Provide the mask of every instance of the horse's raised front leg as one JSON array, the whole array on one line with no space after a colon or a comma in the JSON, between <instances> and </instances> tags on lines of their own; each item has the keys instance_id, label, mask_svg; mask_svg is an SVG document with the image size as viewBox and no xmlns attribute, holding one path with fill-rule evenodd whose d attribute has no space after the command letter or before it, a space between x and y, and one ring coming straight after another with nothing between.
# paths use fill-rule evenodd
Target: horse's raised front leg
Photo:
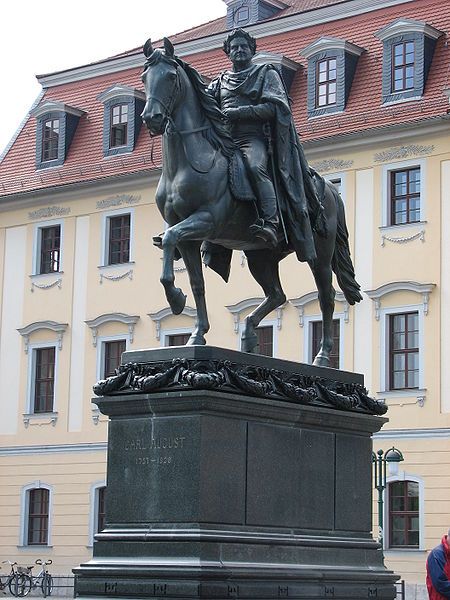
<instances>
[{"instance_id":1,"label":"horse's raised front leg","mask_svg":"<svg viewBox=\"0 0 450 600\"><path fill-rule=\"evenodd\" d=\"M255 352L257 345L257 338L256 329L260 322L273 310L285 303L286 297L281 286L281 282L279 276L279 257L275 255L274 251L262 251L251 251L246 253L250 272L263 289L266 297L262 303L253 311L249 314L245 320L245 325L242 337L242 351L250 353Z\"/></svg>"},{"instance_id":2,"label":"horse's raised front leg","mask_svg":"<svg viewBox=\"0 0 450 600\"><path fill-rule=\"evenodd\" d=\"M213 228L212 218L210 214L206 212L194 213L182 221L168 228L165 232L162 239L163 261L163 265L162 274L160 280L165 289L166 297L173 313L178 315L183 311L186 301L186 297L182 290L174 285L175 280L174 271L174 256L177 245L185 241L191 241L196 240L201 241L207 237L211 232Z\"/></svg>"},{"instance_id":3,"label":"horse's raised front leg","mask_svg":"<svg viewBox=\"0 0 450 600\"><path fill-rule=\"evenodd\" d=\"M195 301L197 313L197 317L194 331L186 345L206 345L206 340L204 336L209 330L209 324L206 305L205 294L205 289L200 250L201 242L197 241L191 242L180 242L178 246L188 272L191 287Z\"/></svg>"},{"instance_id":4,"label":"horse's raised front leg","mask_svg":"<svg viewBox=\"0 0 450 600\"><path fill-rule=\"evenodd\" d=\"M315 265L311 267L317 286L319 297L319 302L322 314L322 336L319 351L313 361L313 365L328 367L330 366L330 356L333 346L333 333L332 328L333 320L335 291L332 284L332 273L331 266L327 264L321 264L317 260Z\"/></svg>"}]
</instances>

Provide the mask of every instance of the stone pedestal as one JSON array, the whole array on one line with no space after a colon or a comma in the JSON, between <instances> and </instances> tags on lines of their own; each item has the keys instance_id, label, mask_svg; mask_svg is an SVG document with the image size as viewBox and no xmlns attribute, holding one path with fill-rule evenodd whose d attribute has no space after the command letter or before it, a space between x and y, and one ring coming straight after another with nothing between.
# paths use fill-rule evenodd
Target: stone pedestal
<instances>
[{"instance_id":1,"label":"stone pedestal","mask_svg":"<svg viewBox=\"0 0 450 600\"><path fill-rule=\"evenodd\" d=\"M383 407L365 397L362 376L210 347L182 347L124 353L120 375L96 386L105 395L95 400L103 414L110 416L105 530L96 536L93 559L74 570L76 577L75 593L77 597L212 599L238 598L257 599L296 598L306 600L331 598L340 599L395 598L395 575L384 567L382 551L371 535L371 435L380 429L386 419L369 413L383 412Z\"/></svg>"}]
</instances>

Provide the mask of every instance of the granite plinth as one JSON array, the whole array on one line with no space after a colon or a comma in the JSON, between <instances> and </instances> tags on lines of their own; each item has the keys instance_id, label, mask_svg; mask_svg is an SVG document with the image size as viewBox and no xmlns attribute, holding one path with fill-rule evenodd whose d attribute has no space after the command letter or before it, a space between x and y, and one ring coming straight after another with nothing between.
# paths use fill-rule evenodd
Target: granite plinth
<instances>
[{"instance_id":1,"label":"granite plinth","mask_svg":"<svg viewBox=\"0 0 450 600\"><path fill-rule=\"evenodd\" d=\"M196 389L180 389L176 381L171 389L149 393L119 390L95 400L102 413L109 415L106 528L95 537L93 559L74 570L76 576L75 597L223 599L228 598L269 599L284 597L304 599L337 598L343 599L394 598L396 575L384 567L381 547L371 538L371 436L387 419L353 410L340 410L319 405L283 401L273 396L236 393L223 386L218 389L201 389L210 380L201 378ZM307 376L331 377L362 386L361 376L303 365L254 356L249 359L274 370L307 369ZM169 348L124 354L123 362L153 363L179 356L180 349ZM210 360L226 357L230 360L229 351L207 348ZM196 348L183 348L184 358L204 360ZM247 361L249 356L233 353L233 360Z\"/></svg>"}]
</instances>

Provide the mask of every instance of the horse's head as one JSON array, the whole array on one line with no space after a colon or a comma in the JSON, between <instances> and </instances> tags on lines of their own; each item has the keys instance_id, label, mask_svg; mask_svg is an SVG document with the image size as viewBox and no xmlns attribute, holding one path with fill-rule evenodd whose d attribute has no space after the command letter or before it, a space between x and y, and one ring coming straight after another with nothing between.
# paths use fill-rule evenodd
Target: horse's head
<instances>
[{"instance_id":1,"label":"horse's head","mask_svg":"<svg viewBox=\"0 0 450 600\"><path fill-rule=\"evenodd\" d=\"M164 132L167 122L177 101L180 85L178 71L178 65L175 59L174 48L168 39L164 37L164 51L153 48L150 39L145 44L143 49L146 60L142 77L146 95L146 103L141 116L147 127L153 135L158 135Z\"/></svg>"}]
</instances>

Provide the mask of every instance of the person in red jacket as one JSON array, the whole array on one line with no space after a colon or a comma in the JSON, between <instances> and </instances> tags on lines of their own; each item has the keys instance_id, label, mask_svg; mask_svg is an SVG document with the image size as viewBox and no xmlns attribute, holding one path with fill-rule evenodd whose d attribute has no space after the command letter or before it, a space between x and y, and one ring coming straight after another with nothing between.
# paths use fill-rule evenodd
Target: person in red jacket
<instances>
[{"instance_id":1,"label":"person in red jacket","mask_svg":"<svg viewBox=\"0 0 450 600\"><path fill-rule=\"evenodd\" d=\"M443 536L441 544L434 548L430 553L427 560L427 577L426 581L430 600L450 599L450 528L448 534Z\"/></svg>"}]
</instances>

